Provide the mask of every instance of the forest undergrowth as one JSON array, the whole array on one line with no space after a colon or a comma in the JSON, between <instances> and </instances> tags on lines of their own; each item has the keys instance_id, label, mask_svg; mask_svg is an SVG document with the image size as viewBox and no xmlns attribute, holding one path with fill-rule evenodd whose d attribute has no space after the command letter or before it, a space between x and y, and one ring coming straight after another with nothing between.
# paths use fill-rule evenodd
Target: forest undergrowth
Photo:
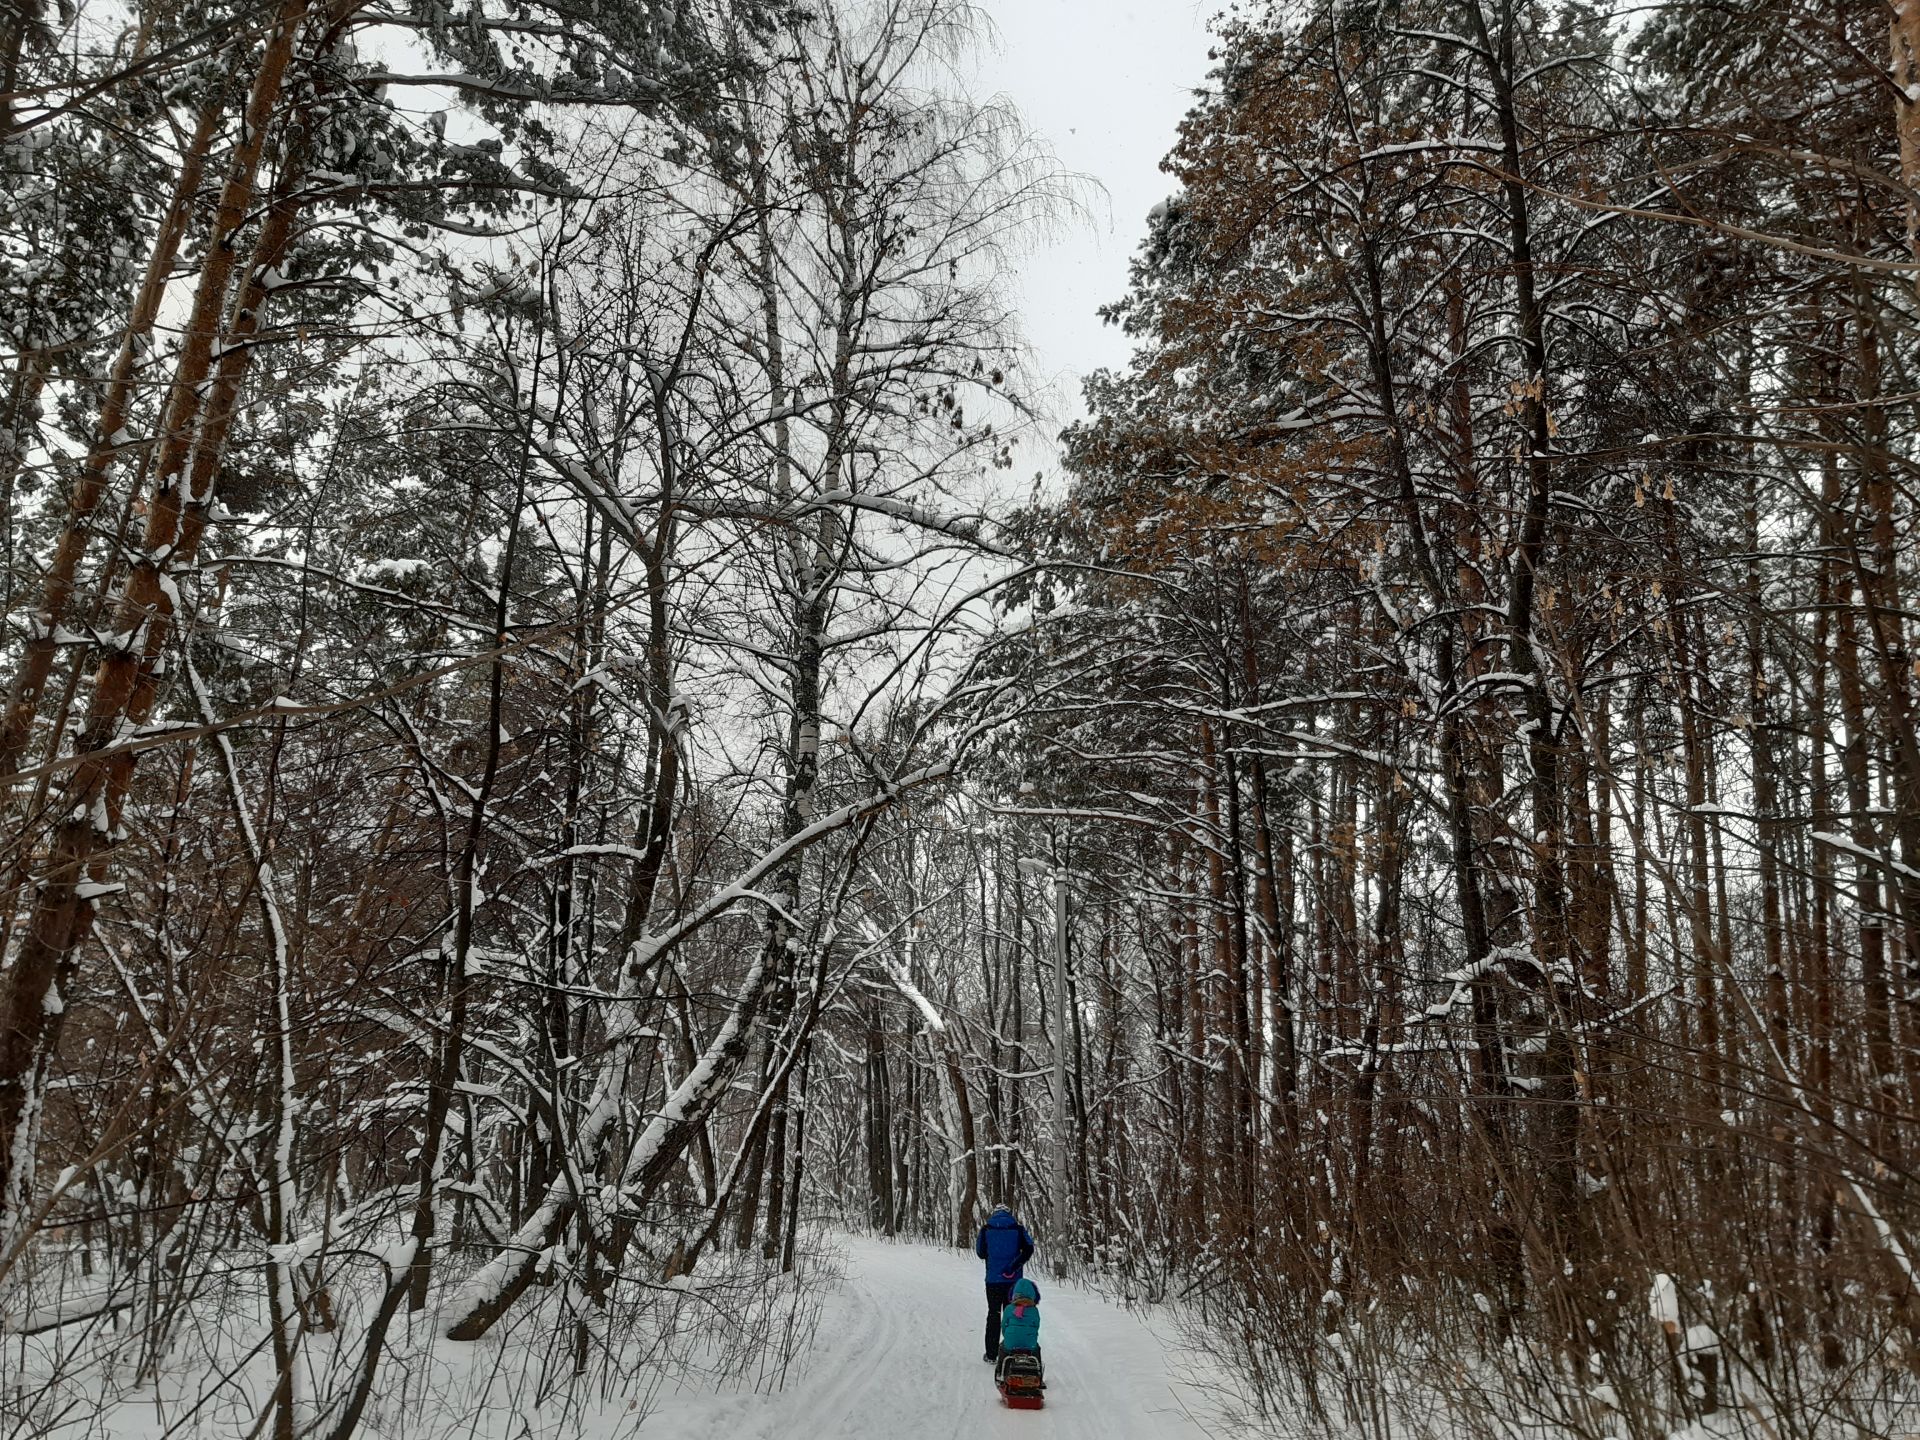
<instances>
[{"instance_id":1,"label":"forest undergrowth","mask_svg":"<svg viewBox=\"0 0 1920 1440\"><path fill-rule=\"evenodd\" d=\"M770 1393L800 1373L813 1342L822 1297L837 1285L836 1250L828 1235L813 1234L790 1270L749 1253L732 1252L671 1283L639 1278L614 1284L602 1304L586 1305L562 1283L546 1283L509 1321L474 1343L447 1340L443 1312L431 1310L386 1333L383 1384L358 1418L358 1433L373 1437L615 1437L642 1433L663 1390ZM25 1399L0 1428L7 1440L53 1435L79 1437L244 1435L253 1431L276 1386L274 1362L260 1342L270 1325L257 1284L243 1269L182 1277L176 1295L104 1291L81 1276L43 1277L26 1288L26 1319L6 1336L10 1392ZM316 1433L330 1420L326 1399L351 1393L364 1337L381 1298L376 1269L365 1263L328 1300L328 1315L310 1317L295 1385L297 1426ZM53 1325L62 1309L88 1317L76 1323Z\"/></svg>"}]
</instances>

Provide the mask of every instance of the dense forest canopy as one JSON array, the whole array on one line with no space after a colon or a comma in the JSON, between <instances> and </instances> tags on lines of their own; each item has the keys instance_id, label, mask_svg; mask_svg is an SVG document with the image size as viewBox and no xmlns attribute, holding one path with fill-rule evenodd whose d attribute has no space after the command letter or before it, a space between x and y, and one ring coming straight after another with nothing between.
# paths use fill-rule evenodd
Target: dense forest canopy
<instances>
[{"instance_id":1,"label":"dense forest canopy","mask_svg":"<svg viewBox=\"0 0 1920 1440\"><path fill-rule=\"evenodd\" d=\"M965 60L989 22L961 0L523 0L10 4L0 13L0 775L0 1435L101 1434L133 1403L173 1434L401 1435L428 1410L428 1342L496 1345L477 1414L648 1395L690 1366L768 1384L801 1349L832 1228L968 1247L992 1203L1020 1206L1054 1270L1172 1310L1222 1361L1254 1430L1802 1437L1900 1434L1919 1395L1920 667L1913 600L1920 245L1920 6L1886 0L1242 0L1216 19L1213 70L1167 152L1168 187L1107 316L1134 347L1056 441L1014 304L1017 261L1085 197L1009 105L972 95Z\"/></svg>"}]
</instances>

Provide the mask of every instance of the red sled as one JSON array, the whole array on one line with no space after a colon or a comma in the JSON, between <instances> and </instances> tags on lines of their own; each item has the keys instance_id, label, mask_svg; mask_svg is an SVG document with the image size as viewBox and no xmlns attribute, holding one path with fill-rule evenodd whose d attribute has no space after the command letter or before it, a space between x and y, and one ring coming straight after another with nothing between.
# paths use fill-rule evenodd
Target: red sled
<instances>
[{"instance_id":1,"label":"red sled","mask_svg":"<svg viewBox=\"0 0 1920 1440\"><path fill-rule=\"evenodd\" d=\"M1044 1384L1037 1357L1025 1352L1010 1354L1003 1362L996 1379L1004 1403L1009 1409L1041 1409L1044 1405L1043 1393Z\"/></svg>"}]
</instances>

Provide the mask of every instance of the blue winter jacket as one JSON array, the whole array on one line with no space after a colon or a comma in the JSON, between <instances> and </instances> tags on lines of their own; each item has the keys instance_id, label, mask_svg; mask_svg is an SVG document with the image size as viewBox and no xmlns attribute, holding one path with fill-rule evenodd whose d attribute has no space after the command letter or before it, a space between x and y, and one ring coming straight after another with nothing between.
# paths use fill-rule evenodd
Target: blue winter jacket
<instances>
[{"instance_id":1,"label":"blue winter jacket","mask_svg":"<svg viewBox=\"0 0 1920 1440\"><path fill-rule=\"evenodd\" d=\"M985 1261L985 1278L988 1283L1005 1283L1022 1279L1024 1262L1033 1255L1035 1247L1033 1237L1005 1208L995 1211L981 1230L976 1245L976 1254Z\"/></svg>"},{"instance_id":2,"label":"blue winter jacket","mask_svg":"<svg viewBox=\"0 0 1920 1440\"><path fill-rule=\"evenodd\" d=\"M1001 1315L1001 1352L1038 1349L1040 1321L1038 1288L1031 1280L1022 1278L1014 1287L1011 1302L1003 1308Z\"/></svg>"}]
</instances>

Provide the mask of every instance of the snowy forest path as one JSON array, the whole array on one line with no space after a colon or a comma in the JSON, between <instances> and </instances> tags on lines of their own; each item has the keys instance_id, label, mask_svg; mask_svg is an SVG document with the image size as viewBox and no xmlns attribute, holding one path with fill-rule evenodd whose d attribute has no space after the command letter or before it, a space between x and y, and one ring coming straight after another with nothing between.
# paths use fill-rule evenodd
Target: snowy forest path
<instances>
[{"instance_id":1,"label":"snowy forest path","mask_svg":"<svg viewBox=\"0 0 1920 1440\"><path fill-rule=\"evenodd\" d=\"M979 1263L961 1252L863 1237L843 1237L845 1279L822 1298L818 1339L782 1391L770 1395L667 1392L641 1433L695 1440L726 1436L747 1440L1037 1440L1221 1440L1221 1432L1199 1423L1207 1401L1171 1336L1156 1334L1148 1319L1088 1289L1049 1283L1043 1271L1035 1273L1042 1290L1042 1345L1047 1358L1047 1405L1042 1411L1010 1411L1002 1405L980 1350L985 1301Z\"/></svg>"}]
</instances>

